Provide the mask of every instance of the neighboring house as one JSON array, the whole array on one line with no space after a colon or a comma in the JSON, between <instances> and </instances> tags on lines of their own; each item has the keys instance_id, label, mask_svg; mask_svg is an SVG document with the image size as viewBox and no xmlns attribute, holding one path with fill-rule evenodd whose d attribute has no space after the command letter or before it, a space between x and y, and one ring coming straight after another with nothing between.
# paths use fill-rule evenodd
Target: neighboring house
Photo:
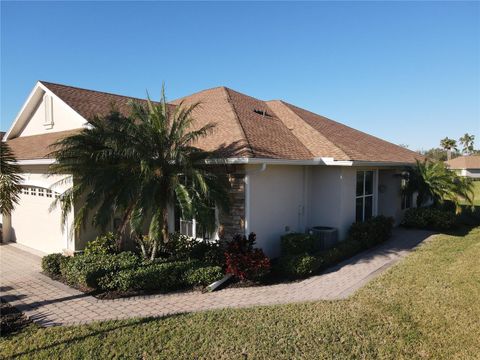
<instances>
[{"instance_id":1,"label":"neighboring house","mask_svg":"<svg viewBox=\"0 0 480 360\"><path fill-rule=\"evenodd\" d=\"M469 156L461 156L450 160L445 162L446 166L452 170L456 171L458 175L471 178L480 178L480 155L471 155Z\"/></svg>"},{"instance_id":2,"label":"neighboring house","mask_svg":"<svg viewBox=\"0 0 480 360\"><path fill-rule=\"evenodd\" d=\"M219 151L227 160L226 170L232 185L232 206L229 214L217 213L217 223L221 225L227 237L235 233L256 232L258 245L270 256L278 256L280 235L294 231L303 232L313 226L328 226L338 228L340 239L344 239L351 224L378 214L394 217L397 223L401 220L403 208L411 203L401 196L402 168L422 158L419 154L279 100L262 101L224 87L217 87L171 102L172 107L178 105L182 99L186 104L201 101L202 105L193 113L199 126L211 122L218 123L214 133L196 144L203 149ZM88 119L95 115L108 113L113 105L121 112L128 114L131 98L112 94L50 83L41 81L37 83L5 137L16 155L23 170L24 187L19 204L9 218L4 221L5 234L9 239L44 252L71 251L82 249L87 242L98 233L90 225L74 234L68 227L62 231L59 208L50 209L52 201L72 184L62 182L60 176L46 176L48 165L55 161L47 156L50 144L88 125ZM191 236L201 237L199 226L192 220L184 221L170 211L169 227L171 231L178 230ZM75 215L69 214L69 225Z\"/></svg>"}]
</instances>

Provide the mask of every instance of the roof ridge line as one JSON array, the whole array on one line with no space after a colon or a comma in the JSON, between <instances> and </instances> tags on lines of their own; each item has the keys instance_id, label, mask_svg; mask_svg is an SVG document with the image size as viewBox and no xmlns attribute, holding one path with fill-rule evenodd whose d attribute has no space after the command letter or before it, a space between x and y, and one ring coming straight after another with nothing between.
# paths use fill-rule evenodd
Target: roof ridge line
<instances>
[{"instance_id":1,"label":"roof ridge line","mask_svg":"<svg viewBox=\"0 0 480 360\"><path fill-rule=\"evenodd\" d=\"M280 99L281 100L270 100L273 101L277 101L283 104L287 109L290 112L296 117L299 119L306 125L311 129L316 132L321 136L329 143L336 148L347 157L351 159L351 155L348 154L343 148L338 145L334 143L323 134L321 132L314 128L309 124L298 114L292 109L290 108L290 104ZM279 119L283 122L281 118Z\"/></svg>"},{"instance_id":2,"label":"roof ridge line","mask_svg":"<svg viewBox=\"0 0 480 360\"><path fill-rule=\"evenodd\" d=\"M218 89L222 89L224 90L229 88L221 84L221 86L218 86L205 89L197 91L187 95L182 96L178 98L172 100L170 103L178 102L183 100L192 96L198 95L206 92Z\"/></svg>"},{"instance_id":3,"label":"roof ridge line","mask_svg":"<svg viewBox=\"0 0 480 360\"><path fill-rule=\"evenodd\" d=\"M242 132L247 143L249 151L252 156L254 156L254 153L250 142L247 136L243 125L239 117L236 109L235 106L232 101L230 95L228 91L228 88L224 87L221 87L224 92L225 92L227 99L228 103L232 109L233 112L236 120L239 125Z\"/></svg>"},{"instance_id":4,"label":"roof ridge line","mask_svg":"<svg viewBox=\"0 0 480 360\"><path fill-rule=\"evenodd\" d=\"M146 101L149 99L147 98L142 98L131 96L123 95L115 93L103 91L89 89L76 86L67 85L63 84L49 82L47 81L39 80L38 82L42 83L42 84L48 88L48 84L70 88L86 91L116 96L124 98Z\"/></svg>"}]
</instances>

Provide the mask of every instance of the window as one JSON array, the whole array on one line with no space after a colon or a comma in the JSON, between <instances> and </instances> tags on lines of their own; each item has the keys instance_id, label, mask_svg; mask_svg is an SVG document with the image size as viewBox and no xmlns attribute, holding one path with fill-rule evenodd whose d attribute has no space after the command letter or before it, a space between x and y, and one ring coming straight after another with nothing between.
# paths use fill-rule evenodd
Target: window
<instances>
[{"instance_id":1,"label":"window","mask_svg":"<svg viewBox=\"0 0 480 360\"><path fill-rule=\"evenodd\" d=\"M43 188L39 188L38 191L38 196L42 196L43 198L44 194L44 189Z\"/></svg>"},{"instance_id":2,"label":"window","mask_svg":"<svg viewBox=\"0 0 480 360\"><path fill-rule=\"evenodd\" d=\"M48 189L46 189L46 197L50 197L51 199L52 195L52 191Z\"/></svg>"},{"instance_id":3,"label":"window","mask_svg":"<svg viewBox=\"0 0 480 360\"><path fill-rule=\"evenodd\" d=\"M356 222L362 222L367 220L373 216L374 196L374 171L358 171L356 181Z\"/></svg>"},{"instance_id":4,"label":"window","mask_svg":"<svg viewBox=\"0 0 480 360\"><path fill-rule=\"evenodd\" d=\"M206 240L210 240L214 234L209 233L200 222L196 221L196 219L186 219L182 218L181 210L177 204L175 204L174 214L175 222L175 231L179 233L190 237L195 238ZM215 209L216 208L212 207L212 216L215 217Z\"/></svg>"}]
</instances>

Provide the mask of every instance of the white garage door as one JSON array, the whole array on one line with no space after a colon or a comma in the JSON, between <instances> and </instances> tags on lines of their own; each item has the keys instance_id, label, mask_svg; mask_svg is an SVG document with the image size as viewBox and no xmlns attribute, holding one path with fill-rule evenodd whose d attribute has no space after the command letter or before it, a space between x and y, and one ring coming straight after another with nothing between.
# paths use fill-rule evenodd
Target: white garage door
<instances>
[{"instance_id":1,"label":"white garage door","mask_svg":"<svg viewBox=\"0 0 480 360\"><path fill-rule=\"evenodd\" d=\"M21 244L46 253L62 252L62 250L67 248L67 239L68 231L62 232L61 217L61 208L58 206L50 212L51 203L55 200L56 193L48 189L37 187L32 187L24 186L20 195L20 201L11 215L11 240Z\"/></svg>"}]
</instances>

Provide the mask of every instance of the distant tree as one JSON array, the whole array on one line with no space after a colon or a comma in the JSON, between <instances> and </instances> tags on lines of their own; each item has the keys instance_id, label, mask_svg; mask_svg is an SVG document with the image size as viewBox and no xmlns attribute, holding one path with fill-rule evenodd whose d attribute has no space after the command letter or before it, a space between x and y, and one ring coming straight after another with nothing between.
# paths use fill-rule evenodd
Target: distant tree
<instances>
[{"instance_id":1,"label":"distant tree","mask_svg":"<svg viewBox=\"0 0 480 360\"><path fill-rule=\"evenodd\" d=\"M5 214L10 214L19 200L19 195L21 188L20 184L21 178L19 174L20 170L19 166L16 164L16 160L10 148L6 142L1 141L0 144L0 213Z\"/></svg>"},{"instance_id":2,"label":"distant tree","mask_svg":"<svg viewBox=\"0 0 480 360\"><path fill-rule=\"evenodd\" d=\"M440 146L447 151L447 159L449 160L451 159L452 151L452 150L457 151L457 144L456 140L446 137L440 141Z\"/></svg>"},{"instance_id":3,"label":"distant tree","mask_svg":"<svg viewBox=\"0 0 480 360\"><path fill-rule=\"evenodd\" d=\"M432 149L424 150L420 150L419 153L423 155L428 159L432 161L446 161L447 159L447 153L444 149L440 148L430 148Z\"/></svg>"},{"instance_id":4,"label":"distant tree","mask_svg":"<svg viewBox=\"0 0 480 360\"><path fill-rule=\"evenodd\" d=\"M399 144L399 146L400 146L407 149L409 148L409 145L407 144Z\"/></svg>"},{"instance_id":5,"label":"distant tree","mask_svg":"<svg viewBox=\"0 0 480 360\"><path fill-rule=\"evenodd\" d=\"M462 146L462 153L465 154L472 154L474 151L474 144L475 136L467 133L465 133L464 136L459 139L459 141Z\"/></svg>"}]
</instances>

